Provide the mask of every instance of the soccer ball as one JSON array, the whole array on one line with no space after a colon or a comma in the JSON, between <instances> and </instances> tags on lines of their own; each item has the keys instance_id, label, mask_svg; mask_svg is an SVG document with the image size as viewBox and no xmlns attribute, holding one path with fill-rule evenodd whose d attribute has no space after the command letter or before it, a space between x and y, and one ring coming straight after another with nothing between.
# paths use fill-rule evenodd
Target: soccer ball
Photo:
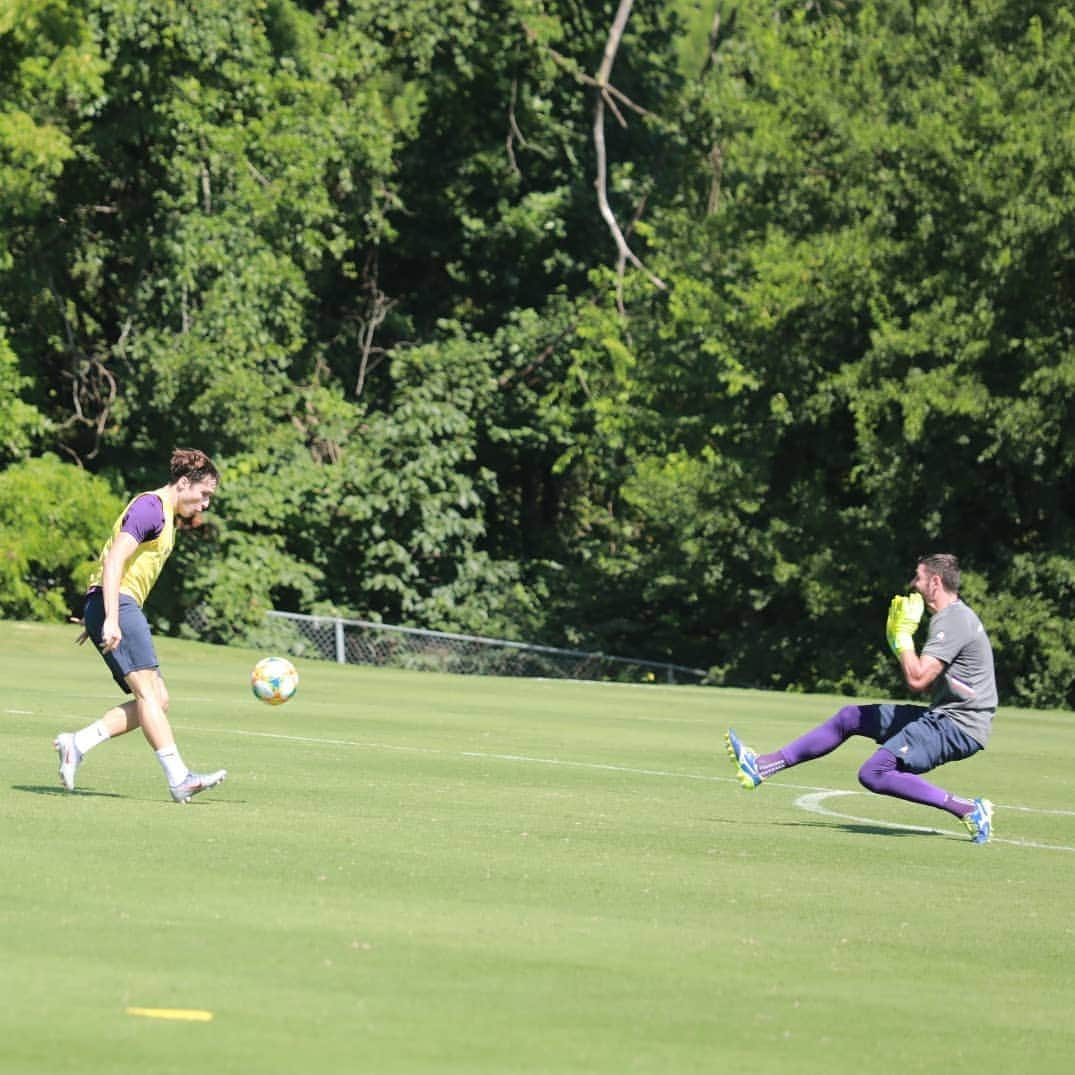
<instances>
[{"instance_id":1,"label":"soccer ball","mask_svg":"<svg viewBox=\"0 0 1075 1075\"><path fill-rule=\"evenodd\" d=\"M288 701L296 692L299 681L298 673L290 661L282 657L271 656L260 660L254 667L251 677L251 685L254 696L261 701L271 705L280 705Z\"/></svg>"}]
</instances>

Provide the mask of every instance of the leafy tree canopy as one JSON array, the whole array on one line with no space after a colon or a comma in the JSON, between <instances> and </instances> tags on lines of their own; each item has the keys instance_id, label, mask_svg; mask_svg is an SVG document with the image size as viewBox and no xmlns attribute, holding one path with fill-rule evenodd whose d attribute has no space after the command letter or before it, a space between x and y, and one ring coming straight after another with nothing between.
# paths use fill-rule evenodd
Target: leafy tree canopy
<instances>
[{"instance_id":1,"label":"leafy tree canopy","mask_svg":"<svg viewBox=\"0 0 1075 1075\"><path fill-rule=\"evenodd\" d=\"M239 0L229 5L184 5L165 0L10 2L0 15L0 461L56 452L128 492L153 485L172 446L197 443L224 468L218 515L176 552L181 568L160 585L154 615L179 630L194 604L209 638L255 629L267 607L326 610L711 665L713 681L798 689L899 691L880 633L884 607L920 552L943 547L964 558L968 595L993 630L1005 698L1029 704L1075 704L1070 648L1075 369L1075 125L1075 16L1065 3L747 0L736 5L522 0L419 2Z\"/></svg>"}]
</instances>

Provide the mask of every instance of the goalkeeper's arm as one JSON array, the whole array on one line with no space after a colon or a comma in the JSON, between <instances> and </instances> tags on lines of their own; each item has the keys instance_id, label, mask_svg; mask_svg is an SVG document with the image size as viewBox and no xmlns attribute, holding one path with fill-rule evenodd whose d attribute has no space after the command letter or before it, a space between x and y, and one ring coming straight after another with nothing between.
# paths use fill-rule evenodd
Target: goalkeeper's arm
<instances>
[{"instance_id":1,"label":"goalkeeper's arm","mask_svg":"<svg viewBox=\"0 0 1075 1075\"><path fill-rule=\"evenodd\" d=\"M928 655L917 655L913 646L900 652L899 659L905 681L910 688L915 691L926 691L937 678L944 671L945 665L935 657Z\"/></svg>"}]
</instances>

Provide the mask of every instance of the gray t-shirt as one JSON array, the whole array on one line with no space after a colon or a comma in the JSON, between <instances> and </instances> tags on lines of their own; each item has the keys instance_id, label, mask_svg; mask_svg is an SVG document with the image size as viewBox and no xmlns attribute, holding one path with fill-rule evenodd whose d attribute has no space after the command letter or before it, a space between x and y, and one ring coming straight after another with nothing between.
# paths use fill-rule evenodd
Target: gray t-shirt
<instances>
[{"instance_id":1,"label":"gray t-shirt","mask_svg":"<svg viewBox=\"0 0 1075 1075\"><path fill-rule=\"evenodd\" d=\"M931 708L947 715L984 747L989 739L993 718L998 702L992 648L987 634L976 613L959 599L932 616L929 625L929 635L921 656L932 656L947 666L935 682Z\"/></svg>"}]
</instances>

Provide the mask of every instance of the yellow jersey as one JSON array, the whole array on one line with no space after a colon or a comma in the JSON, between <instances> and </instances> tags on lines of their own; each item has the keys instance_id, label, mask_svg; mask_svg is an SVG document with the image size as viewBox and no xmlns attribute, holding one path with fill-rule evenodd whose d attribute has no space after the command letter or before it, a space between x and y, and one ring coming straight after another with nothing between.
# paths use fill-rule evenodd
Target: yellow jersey
<instances>
[{"instance_id":1,"label":"yellow jersey","mask_svg":"<svg viewBox=\"0 0 1075 1075\"><path fill-rule=\"evenodd\" d=\"M160 499L163 508L164 524L162 531L156 538L140 543L126 565L120 584L120 592L131 597L142 607L173 548L175 531L174 518L166 486L148 493L142 493L132 498L123 510L113 526L111 535L101 551L98 562L89 582L90 588L101 586L105 560L112 546L122 529L124 520L136 500L145 495L152 495Z\"/></svg>"}]
</instances>

